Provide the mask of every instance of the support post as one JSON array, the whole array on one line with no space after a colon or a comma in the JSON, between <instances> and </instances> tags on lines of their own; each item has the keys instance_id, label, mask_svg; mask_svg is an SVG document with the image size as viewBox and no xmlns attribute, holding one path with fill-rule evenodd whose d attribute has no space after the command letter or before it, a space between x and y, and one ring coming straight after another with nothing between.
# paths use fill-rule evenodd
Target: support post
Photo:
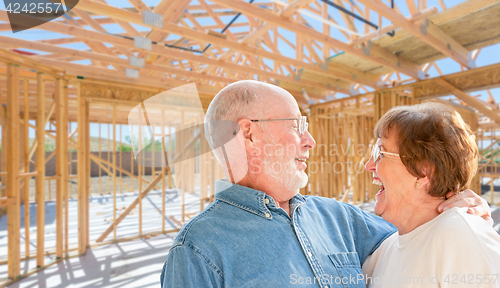
<instances>
[{"instance_id":1,"label":"support post","mask_svg":"<svg viewBox=\"0 0 500 288\"><path fill-rule=\"evenodd\" d=\"M6 120L7 136L7 198L12 198L12 203L7 207L8 263L8 277L15 280L20 274L20 187L19 183L20 163L20 128L19 105L19 67L14 64L7 64L7 116Z\"/></svg>"},{"instance_id":2,"label":"support post","mask_svg":"<svg viewBox=\"0 0 500 288\"><path fill-rule=\"evenodd\" d=\"M23 150L24 173L28 173L30 168L29 161L30 161L29 152L29 104L28 100L29 92L29 82L26 78L23 81L23 98L24 102L23 113L23 121L24 119L23 128L23 144L24 152ZM24 188L23 186L24 194L23 200L24 204L24 211L25 245L25 255L30 255L30 220L29 187L29 183L30 177L24 177L19 180L24 182Z\"/></svg>"},{"instance_id":3,"label":"support post","mask_svg":"<svg viewBox=\"0 0 500 288\"><path fill-rule=\"evenodd\" d=\"M62 258L63 254L63 240L64 208L64 196L66 195L67 187L67 152L68 148L67 141L68 134L67 115L67 95L65 95L64 80L60 78L56 80L56 91L55 95L56 109L56 143L56 174L58 177L56 183L56 258Z\"/></svg>"},{"instance_id":4,"label":"support post","mask_svg":"<svg viewBox=\"0 0 500 288\"><path fill-rule=\"evenodd\" d=\"M37 75L37 113L36 126L37 124L36 135L38 143L36 153L36 163L38 175L36 179L36 191L37 213L37 268L44 266L44 255L45 233L45 122L45 94L44 75L40 71Z\"/></svg>"},{"instance_id":5,"label":"support post","mask_svg":"<svg viewBox=\"0 0 500 288\"><path fill-rule=\"evenodd\" d=\"M78 139L78 166L77 170L78 176L78 222L79 228L78 243L79 255L85 254L88 243L88 186L88 164L89 164L87 151L91 148L85 144L87 144L88 122L88 104L81 95L81 83L78 81L77 88L77 105Z\"/></svg>"}]
</instances>

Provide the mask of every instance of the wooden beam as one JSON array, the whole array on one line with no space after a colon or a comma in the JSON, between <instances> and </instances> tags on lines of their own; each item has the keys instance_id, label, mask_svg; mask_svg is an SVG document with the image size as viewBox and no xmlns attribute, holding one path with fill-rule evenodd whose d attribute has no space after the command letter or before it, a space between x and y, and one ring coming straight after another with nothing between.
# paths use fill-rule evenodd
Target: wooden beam
<instances>
[{"instance_id":1,"label":"wooden beam","mask_svg":"<svg viewBox=\"0 0 500 288\"><path fill-rule=\"evenodd\" d=\"M9 206L15 203L15 200L11 198L3 197L1 198L0 199L0 207Z\"/></svg>"},{"instance_id":2,"label":"wooden beam","mask_svg":"<svg viewBox=\"0 0 500 288\"><path fill-rule=\"evenodd\" d=\"M107 229L95 242L102 242L113 230L114 225L118 225L139 203L140 199L146 196L149 192L151 190L158 184L162 177L165 177L166 173L170 173L169 169L162 169L162 172L158 174L158 175L149 185L143 192L140 192L140 194L127 208L117 219L117 220L110 225ZM193 146L195 142L199 140L201 136L201 133L194 137L185 145L183 149L180 149L181 152L176 155L171 162L175 163L184 158L183 157L183 151L185 151Z\"/></svg>"},{"instance_id":3,"label":"wooden beam","mask_svg":"<svg viewBox=\"0 0 500 288\"><path fill-rule=\"evenodd\" d=\"M113 135L112 137L113 145L112 149L113 153L113 167L112 171L113 179L113 223L115 223L116 219L116 209L117 211L116 202L116 185L117 175L116 146L116 105L113 105L113 112L112 116L113 122L112 124L113 128ZM117 239L116 230L116 224L114 224L113 229L113 239L115 240ZM139 0L138 0L141 4L143 2ZM108 138L108 142L109 144L109 140ZM119 160L122 161L122 159Z\"/></svg>"},{"instance_id":4,"label":"wooden beam","mask_svg":"<svg viewBox=\"0 0 500 288\"><path fill-rule=\"evenodd\" d=\"M140 0L128 0L128 2L134 6L141 15L143 11L144 10L151 12L152 10Z\"/></svg>"},{"instance_id":5,"label":"wooden beam","mask_svg":"<svg viewBox=\"0 0 500 288\"><path fill-rule=\"evenodd\" d=\"M0 177L0 181L5 188L5 184L7 181L7 176L2 174L7 171L7 143L8 135L7 137L6 114L6 105L0 105L0 125L2 126L1 137L0 141L1 147L5 147L0 152L1 157L0 170L2 173ZM6 193L5 189L1 189L0 190L0 197L5 197ZM6 210L0 208L0 212L5 212ZM1 94L1 86L0 84L0 96ZM6 82L6 86L9 84ZM7 68L6 71L7 73Z\"/></svg>"},{"instance_id":6,"label":"wooden beam","mask_svg":"<svg viewBox=\"0 0 500 288\"><path fill-rule=\"evenodd\" d=\"M306 6L310 5L315 0L295 0L287 4L283 9L283 10L280 15L283 17L287 18L291 18L298 10L302 9Z\"/></svg>"},{"instance_id":7,"label":"wooden beam","mask_svg":"<svg viewBox=\"0 0 500 288\"><path fill-rule=\"evenodd\" d=\"M69 48L55 46L47 44L0 36L0 40L5 43L15 43L26 48L47 52L62 54L63 55L76 56L92 60L105 61L123 66L124 67L135 69L137 67L129 65L129 60L118 57L101 54L100 53L83 51ZM153 64L145 64L144 69L156 71L172 75L181 75L187 77L191 77L195 76L199 79L205 79L223 83L230 83L237 80L235 79L228 79L223 77L213 76L191 71Z\"/></svg>"},{"instance_id":8,"label":"wooden beam","mask_svg":"<svg viewBox=\"0 0 500 288\"><path fill-rule=\"evenodd\" d=\"M259 56L273 60L291 64L299 68L304 68L315 72L322 75L332 76L344 80L356 83L361 83L368 86L376 87L376 81L372 75L360 71L354 77L349 73L343 73L335 71L326 71L321 69L321 67L264 50L233 41L228 40L208 34L198 32L194 30L169 23L164 23L164 28L160 28L143 23L142 18L140 15L124 11L124 10L89 0L81 0L78 5L82 9L105 15L110 17L127 21L140 25L145 26L165 32L183 36L189 38L219 46L237 50L247 53L251 55ZM234 10L242 11L247 15L251 12L245 9L249 9L254 12L251 16L262 18L261 14L269 14L271 17L265 17L264 21L270 21L266 18L277 19L280 24L287 29L293 28L296 33L302 33L305 37L309 37L315 39L315 35L319 34L320 42L334 42L348 49L366 56L362 51L330 37L299 24L294 23L287 19L268 12L241 1L244 6ZM215 2L224 1L225 6L232 6L230 0L216 0ZM398 68L397 63L394 63L394 67ZM233 3L240 3L240 1L236 1Z\"/></svg>"},{"instance_id":9,"label":"wooden beam","mask_svg":"<svg viewBox=\"0 0 500 288\"><path fill-rule=\"evenodd\" d=\"M445 33L437 26L428 20L424 20L420 26L407 19L402 15L398 13L390 7L378 0L359 0L363 4L396 24L413 35L447 56L453 59L462 65L469 68L473 68L473 64L469 56L468 50L465 48L455 40Z\"/></svg>"},{"instance_id":10,"label":"wooden beam","mask_svg":"<svg viewBox=\"0 0 500 288\"><path fill-rule=\"evenodd\" d=\"M13 52L3 48L0 48L0 61L7 63L12 63L24 67L33 69L40 72L43 72L53 77L59 77L63 70L51 67L46 67L36 60L26 56L20 55L19 53ZM2 18L4 11L0 10L0 18Z\"/></svg>"},{"instance_id":11,"label":"wooden beam","mask_svg":"<svg viewBox=\"0 0 500 288\"><path fill-rule=\"evenodd\" d=\"M55 96L56 110L56 162L56 174L58 177L56 183L56 257L63 258L63 242L64 198L67 188L67 142L68 131L67 122L67 96L65 93L64 80L60 78L56 82L56 92Z\"/></svg>"},{"instance_id":12,"label":"wooden beam","mask_svg":"<svg viewBox=\"0 0 500 288\"><path fill-rule=\"evenodd\" d=\"M88 161L87 156L89 155L88 151L91 148L87 145L88 141L88 104L82 96L81 93L81 83L78 82L77 102L78 104L77 108L78 124L79 133L77 134L78 140L77 170L78 176L78 223L79 227L78 232L78 249L80 255L85 254L88 243L88 233L89 233L87 224L89 215L88 210L88 166Z\"/></svg>"},{"instance_id":13,"label":"wooden beam","mask_svg":"<svg viewBox=\"0 0 500 288\"><path fill-rule=\"evenodd\" d=\"M20 163L20 128L19 105L19 66L12 64L7 64L7 116L6 120L7 136L7 194L7 198L11 198L13 202L7 208L8 262L8 277L15 280L20 274L20 187L19 183Z\"/></svg>"},{"instance_id":14,"label":"wooden beam","mask_svg":"<svg viewBox=\"0 0 500 288\"><path fill-rule=\"evenodd\" d=\"M348 28L352 31L359 32L354 24L353 17L351 16L349 16L345 13L340 13L342 17ZM341 7L345 9L344 5L342 0L334 0L335 3ZM351 34L350 35L351 37L349 38L354 39L358 36Z\"/></svg>"},{"instance_id":15,"label":"wooden beam","mask_svg":"<svg viewBox=\"0 0 500 288\"><path fill-rule=\"evenodd\" d=\"M337 92L348 94L349 87L329 88L326 84L303 80L297 81L291 76L287 76L250 67L246 67L236 64L209 58L203 56L172 49L158 45L153 45L152 50L155 54L173 58L182 59L199 63L211 65L215 67L221 67L244 73L251 73L271 78L275 81L283 81L301 84L313 87L321 87L326 90L333 90ZM51 22L47 22L41 28L46 30L75 36L86 39L98 39L103 42L110 43L116 46L132 47L135 41L111 35L83 29L78 27L68 27L68 25L64 25ZM38 42L34 42L6 37L1 39L12 43L16 43L24 47L50 52L57 53L63 53L73 57L75 52L84 57L91 57L87 54L80 53L87 51L82 51L49 45L45 46L33 44ZM38 65L43 64L53 67L64 67L67 62L58 61L64 66L54 64L58 60L41 59ZM149 69L157 67L162 69L159 72L178 74L180 69L166 71L166 69L174 69L157 65L155 66L147 66ZM78 68L74 69L81 72L74 75L89 76L87 69ZM5 11L0 11L0 20L9 21ZM107 55L99 54L90 59L112 60L112 58L100 58ZM377 78L376 76L368 76L371 84L375 85ZM323 75L331 78L336 75L322 71ZM124 65L128 60L120 60L120 64ZM128 77L127 81L134 81L136 80ZM68 63L68 67L78 64ZM89 69L98 67L83 66ZM195 72L185 71L191 75ZM220 79L215 76L212 80ZM95 55L96 53L87 52ZM77 65L81 67L84 65ZM314 68L321 70L317 67ZM18 53L10 52L14 54Z\"/></svg>"},{"instance_id":16,"label":"wooden beam","mask_svg":"<svg viewBox=\"0 0 500 288\"><path fill-rule=\"evenodd\" d=\"M348 44L298 23L294 22L289 19L280 16L242 1L222 0L214 0L214 2L243 13L247 16L251 16L273 24L288 30L292 31L309 39L321 42L325 45L333 46L356 56L406 74L415 78L419 78L418 65L415 64L398 56L395 56L398 61L393 58L386 58L381 52L376 55L372 55L375 53L367 53L368 49L372 49L377 46L372 43L370 48L353 47ZM357 77L366 75L357 73L355 82L352 76L348 79L335 76L340 79L356 83L360 83L366 85ZM411 65L411 67L405 67L406 64ZM378 51L385 48L379 47ZM376 87L372 85L367 86Z\"/></svg>"},{"instance_id":17,"label":"wooden beam","mask_svg":"<svg viewBox=\"0 0 500 288\"><path fill-rule=\"evenodd\" d=\"M28 97L29 93L29 79L23 79L23 100L24 104L23 111L23 122L22 128L24 133L23 134L22 140L24 148L23 154L24 166L23 173L29 173L30 167L30 160L29 155L30 151L29 144L29 101ZM23 197L24 207L24 218L25 240L25 255L30 255L30 191L29 178L22 177L20 186L23 186L24 193Z\"/></svg>"},{"instance_id":18,"label":"wooden beam","mask_svg":"<svg viewBox=\"0 0 500 288\"><path fill-rule=\"evenodd\" d=\"M120 172L134 179L139 180L139 177L133 174L126 170L119 167L113 166L113 163L111 163L103 159L98 156L91 154L90 155L90 159L108 173L108 174L112 174L113 169L116 169L116 171ZM149 184L151 183L145 180L141 181L147 183L145 184ZM153 188L160 189L158 185ZM108 169L107 167L102 164L108 165ZM126 187L129 187L122 183L124 182L121 183ZM117 180L121 181L120 179Z\"/></svg>"},{"instance_id":19,"label":"wooden beam","mask_svg":"<svg viewBox=\"0 0 500 288\"><path fill-rule=\"evenodd\" d=\"M36 164L38 175L36 178L36 192L37 214L37 267L44 267L45 227L45 144L45 127L46 123L45 118L45 86L43 73L38 72L37 75L37 102L36 137L38 143L36 153Z\"/></svg>"},{"instance_id":20,"label":"wooden beam","mask_svg":"<svg viewBox=\"0 0 500 288\"><path fill-rule=\"evenodd\" d=\"M445 80L441 78L436 78L434 81L435 83L448 90L458 98L462 100L469 105L474 108L487 117L498 124L500 124L500 115L495 111L488 108L483 104L475 98L470 96L464 92L460 90Z\"/></svg>"},{"instance_id":21,"label":"wooden beam","mask_svg":"<svg viewBox=\"0 0 500 288\"><path fill-rule=\"evenodd\" d=\"M139 199L145 197L160 181L165 175L166 169L159 173L158 175L149 185L144 191L140 192L140 196L135 199L127 208L105 231L96 241L97 243L101 242L113 231L113 227L116 227L139 203Z\"/></svg>"}]
</instances>

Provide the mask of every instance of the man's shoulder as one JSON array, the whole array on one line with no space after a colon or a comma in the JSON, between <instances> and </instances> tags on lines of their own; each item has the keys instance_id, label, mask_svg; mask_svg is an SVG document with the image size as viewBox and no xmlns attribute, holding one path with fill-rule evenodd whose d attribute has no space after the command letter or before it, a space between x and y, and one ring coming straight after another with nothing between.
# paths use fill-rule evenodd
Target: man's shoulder
<instances>
[{"instance_id":1,"label":"man's shoulder","mask_svg":"<svg viewBox=\"0 0 500 288\"><path fill-rule=\"evenodd\" d=\"M211 231L211 227L220 223L218 220L224 219L224 215L220 212L224 211L218 207L221 205L224 205L224 202L216 200L211 203L199 214L194 217L183 225L176 237L172 246L184 245L186 241L190 241L193 239L201 239L208 236L207 234Z\"/></svg>"},{"instance_id":2,"label":"man's shoulder","mask_svg":"<svg viewBox=\"0 0 500 288\"><path fill-rule=\"evenodd\" d=\"M348 215L353 213L357 213L362 211L361 209L350 204L336 200L337 199L323 197L319 196L306 195L306 207L313 207L319 210L327 210L331 213L342 215Z\"/></svg>"}]
</instances>

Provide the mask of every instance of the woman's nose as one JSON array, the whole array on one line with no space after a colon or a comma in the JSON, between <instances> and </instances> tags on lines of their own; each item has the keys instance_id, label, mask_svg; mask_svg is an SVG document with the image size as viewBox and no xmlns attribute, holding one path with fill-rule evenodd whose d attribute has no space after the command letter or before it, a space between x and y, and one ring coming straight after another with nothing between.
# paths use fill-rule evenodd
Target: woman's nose
<instances>
[{"instance_id":1,"label":"woman's nose","mask_svg":"<svg viewBox=\"0 0 500 288\"><path fill-rule=\"evenodd\" d=\"M372 158L371 155L368 161L365 165L365 169L370 172L375 172L375 168L376 166L373 160L373 156Z\"/></svg>"}]
</instances>

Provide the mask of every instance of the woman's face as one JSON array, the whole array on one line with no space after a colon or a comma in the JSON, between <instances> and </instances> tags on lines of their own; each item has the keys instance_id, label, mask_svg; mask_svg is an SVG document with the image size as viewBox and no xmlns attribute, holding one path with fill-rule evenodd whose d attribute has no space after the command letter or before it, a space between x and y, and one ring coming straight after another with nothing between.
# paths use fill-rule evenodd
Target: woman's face
<instances>
[{"instance_id":1,"label":"woman's face","mask_svg":"<svg viewBox=\"0 0 500 288\"><path fill-rule=\"evenodd\" d=\"M400 213L404 213L405 207L418 202L419 195L416 190L415 186L416 178L409 173L399 157L394 155L385 154L382 152L399 153L396 141L396 134L392 131L387 138L383 137L377 139L376 145L380 146L381 154L377 162L371 156L365 167L366 170L373 173L373 184L380 184L380 190L376 195L375 212L381 215L386 220L393 223L397 220Z\"/></svg>"}]
</instances>

